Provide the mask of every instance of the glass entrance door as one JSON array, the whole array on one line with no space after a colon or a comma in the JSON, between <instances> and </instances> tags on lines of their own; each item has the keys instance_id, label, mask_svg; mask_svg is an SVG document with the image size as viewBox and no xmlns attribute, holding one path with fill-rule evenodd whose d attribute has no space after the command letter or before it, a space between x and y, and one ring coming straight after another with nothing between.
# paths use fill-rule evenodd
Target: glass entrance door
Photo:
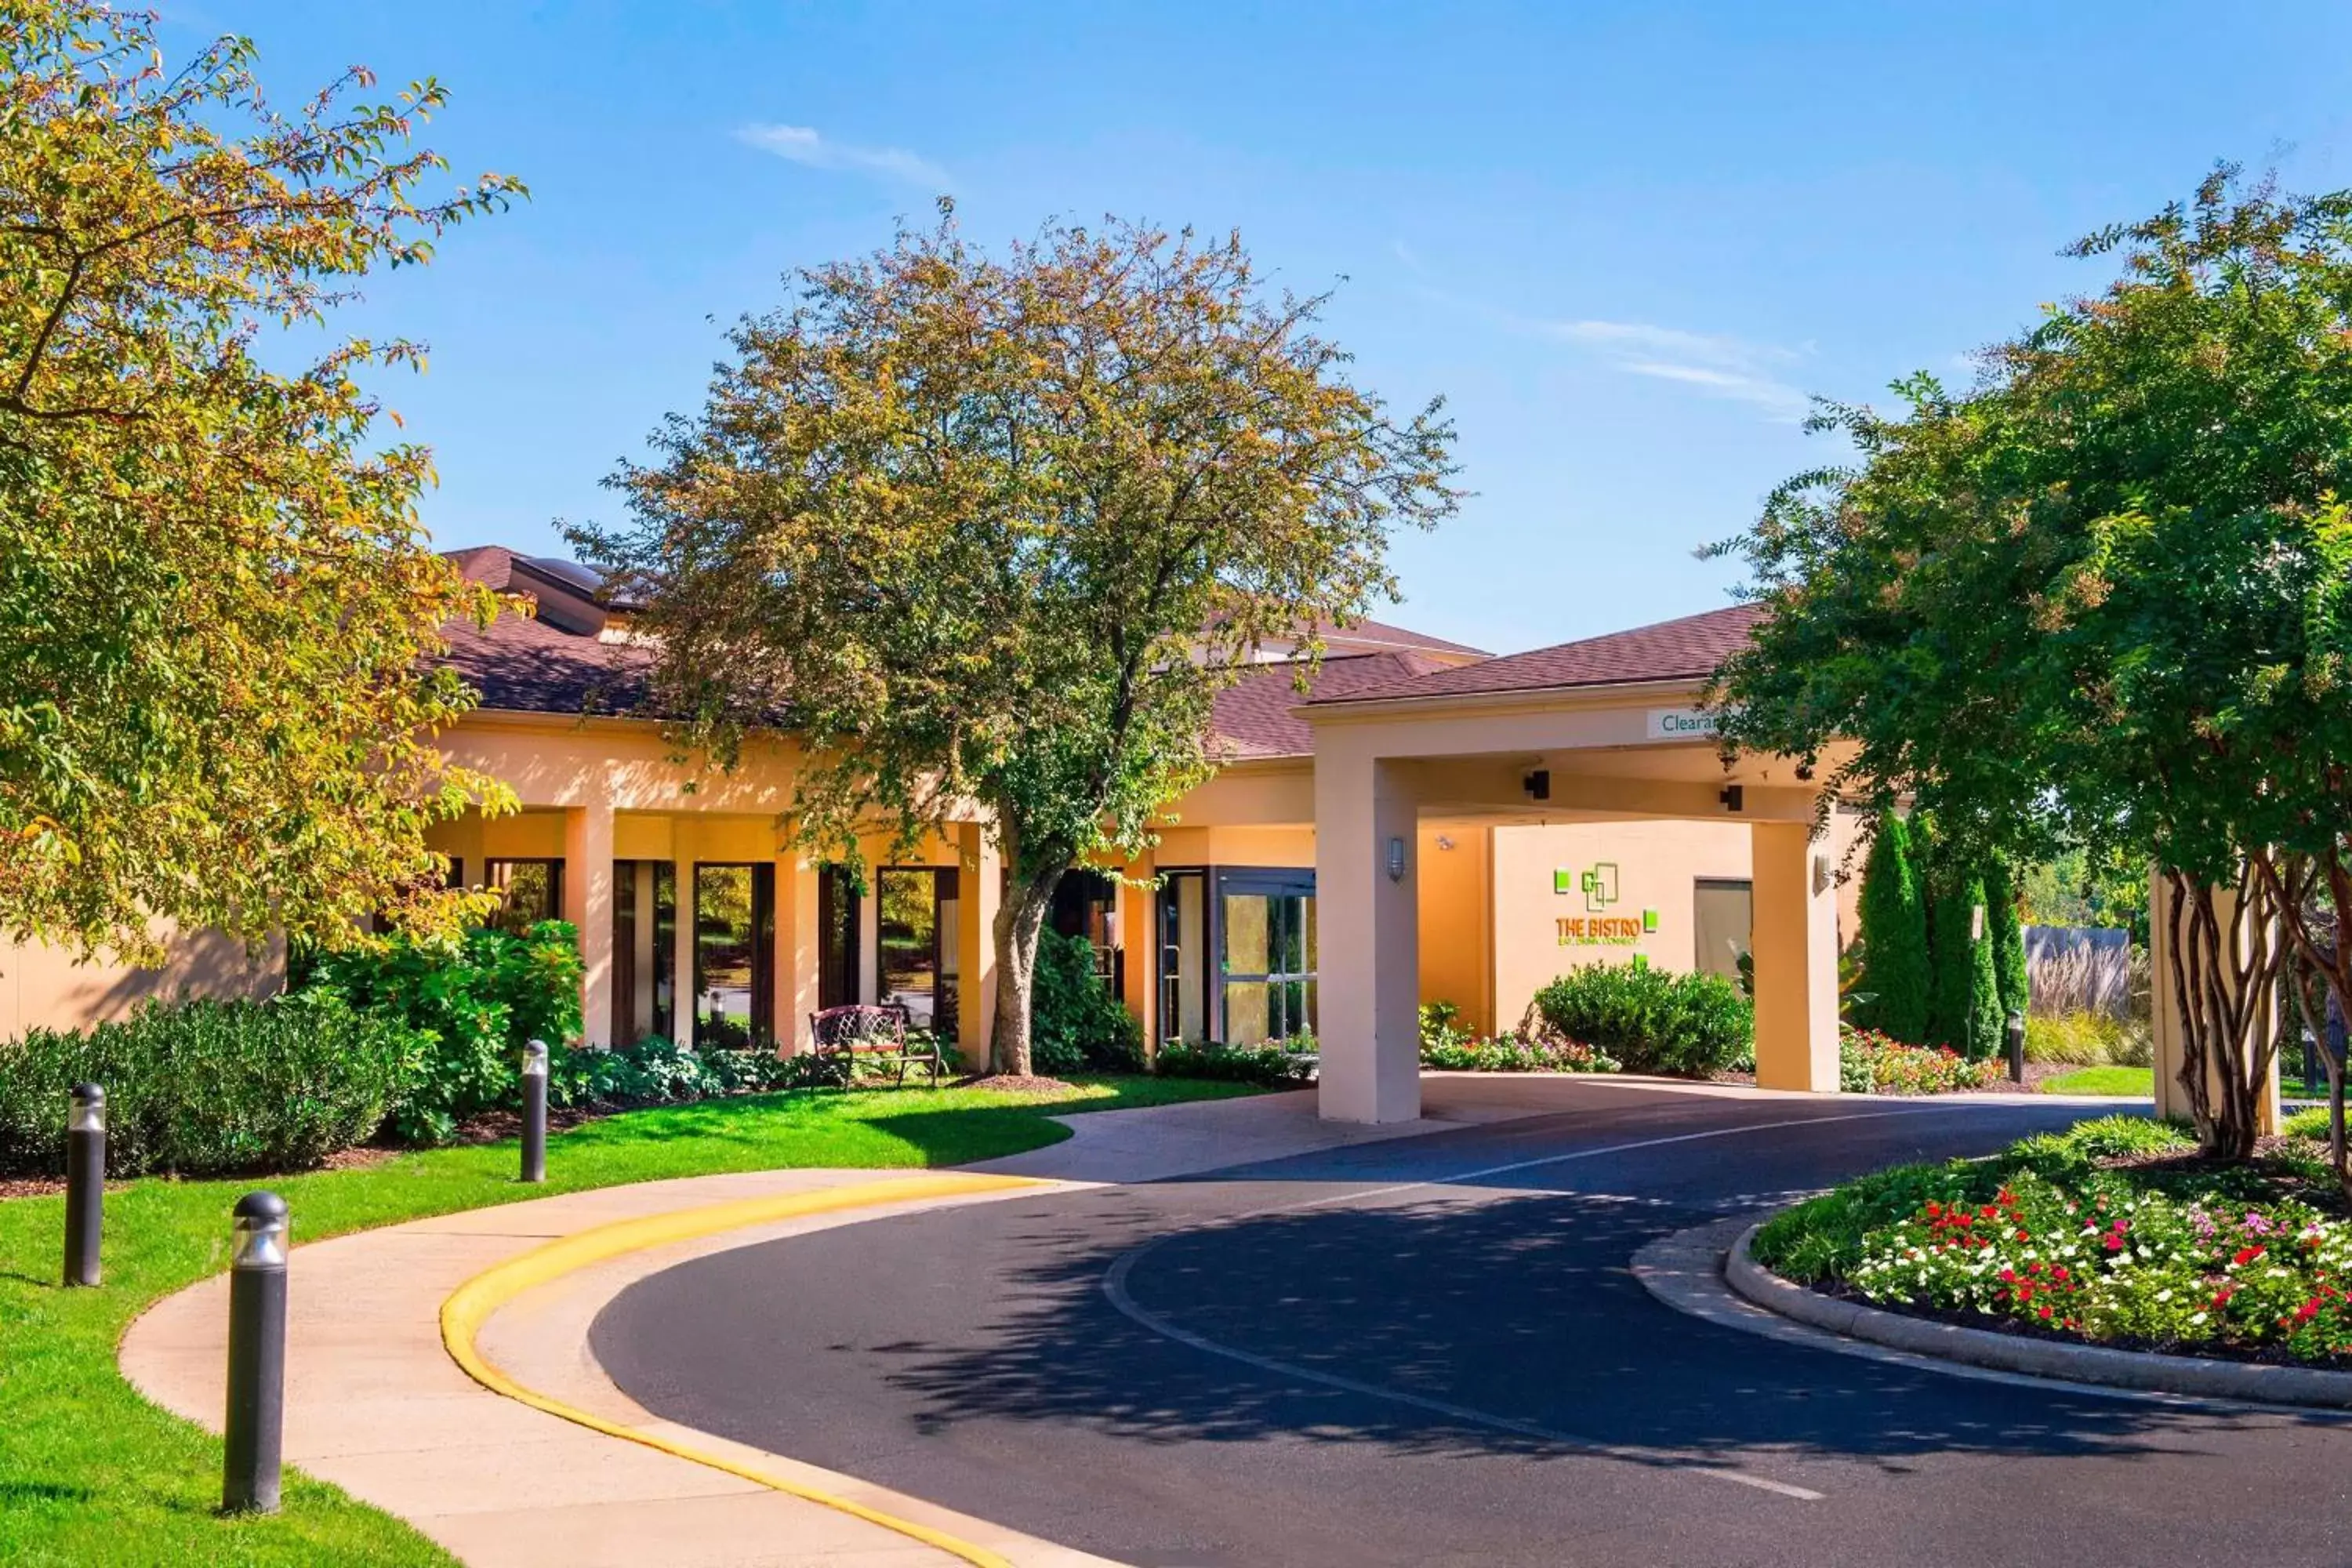
<instances>
[{"instance_id":1,"label":"glass entrance door","mask_svg":"<svg viewBox=\"0 0 2352 1568\"><path fill-rule=\"evenodd\" d=\"M1231 872L1222 879L1220 905L1223 1043L1231 1046L1254 1046L1311 1035L1316 1009L1316 917L1311 879L1302 887L1296 877Z\"/></svg>"},{"instance_id":2,"label":"glass entrance door","mask_svg":"<svg viewBox=\"0 0 2352 1568\"><path fill-rule=\"evenodd\" d=\"M696 1044L735 1048L772 1041L774 1034L772 966L774 931L772 862L747 864L697 864L694 868Z\"/></svg>"},{"instance_id":3,"label":"glass entrance door","mask_svg":"<svg viewBox=\"0 0 2352 1568\"><path fill-rule=\"evenodd\" d=\"M884 868L876 874L878 1002L905 1008L910 1026L934 1031L940 1027L942 964L940 906L940 872L935 868Z\"/></svg>"}]
</instances>

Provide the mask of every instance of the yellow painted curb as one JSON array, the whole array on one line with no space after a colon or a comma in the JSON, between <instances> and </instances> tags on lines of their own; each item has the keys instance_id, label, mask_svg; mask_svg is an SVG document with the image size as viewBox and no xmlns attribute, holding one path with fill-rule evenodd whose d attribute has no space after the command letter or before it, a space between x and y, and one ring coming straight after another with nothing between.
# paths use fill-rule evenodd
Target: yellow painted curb
<instances>
[{"instance_id":1,"label":"yellow painted curb","mask_svg":"<svg viewBox=\"0 0 2352 1568\"><path fill-rule=\"evenodd\" d=\"M747 1199L606 1224L541 1246L469 1279L444 1302L440 1314L442 1339L448 1354L469 1376L489 1391L605 1435L647 1447L871 1522L983 1568L1013 1568L1007 1560L983 1547L840 1496L595 1415L522 1386L481 1354L475 1342L480 1328L496 1310L523 1292L596 1263L649 1247L784 1219L920 1200L1054 1185L1030 1178L971 1174L896 1179Z\"/></svg>"}]
</instances>

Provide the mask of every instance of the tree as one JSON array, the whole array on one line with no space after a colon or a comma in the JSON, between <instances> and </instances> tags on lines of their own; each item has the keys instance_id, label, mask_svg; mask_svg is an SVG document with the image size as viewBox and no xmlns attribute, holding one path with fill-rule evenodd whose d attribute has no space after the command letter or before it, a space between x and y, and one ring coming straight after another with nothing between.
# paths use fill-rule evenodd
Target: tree
<instances>
[{"instance_id":1,"label":"tree","mask_svg":"<svg viewBox=\"0 0 2352 1568\"><path fill-rule=\"evenodd\" d=\"M1836 772L1843 788L1921 799L1965 847L2046 855L2080 846L2095 862L2152 865L2166 897L2159 927L2176 956L2168 1000L2183 1019L2181 1084L2209 1155L2246 1158L2275 1042L2261 1020L2287 942L2308 953L2340 996L2352 972L2352 945L2313 923L2316 887L2339 916L2352 899L2352 521L2343 506L2352 440L2352 193L2301 199L2240 186L2226 166L2153 219L2103 230L2072 248L2084 258L2121 252L2123 274L2104 294L2052 306L2041 324L1987 353L1977 388L1956 395L1926 375L1898 384L1910 407L1902 418L1828 407L1820 420L1853 438L1859 466L1801 476L1776 492L1756 527L1727 548L1747 558L1773 614L1719 683L1736 741L1819 758L1833 736L1853 743Z\"/></svg>"},{"instance_id":2,"label":"tree","mask_svg":"<svg viewBox=\"0 0 2352 1568\"><path fill-rule=\"evenodd\" d=\"M472 704L455 677L427 668L445 621L494 608L430 550L413 514L429 457L414 445L366 449L381 407L356 384L369 367L416 362L414 344L347 342L292 374L276 371L369 269L426 260L434 234L506 202L518 187L496 175L428 201L417 193L443 164L406 143L444 97L429 80L383 105L346 103L369 79L356 70L287 116L268 106L246 41L224 38L167 71L148 20L82 0L0 0L0 936L153 959L158 919L257 938L274 929L338 942L379 909L418 929L447 928L472 905L445 893L422 833L430 821L509 798L496 783L445 763L431 736Z\"/></svg>"},{"instance_id":3,"label":"tree","mask_svg":"<svg viewBox=\"0 0 2352 1568\"><path fill-rule=\"evenodd\" d=\"M1888 807L1878 814L1859 900L1858 916L1864 965L1864 986L1870 995L1866 1012L1872 1026L1898 1040L1917 1044L1927 1041L1930 978L1926 902L1913 852L1910 825L1901 814Z\"/></svg>"},{"instance_id":4,"label":"tree","mask_svg":"<svg viewBox=\"0 0 2352 1568\"><path fill-rule=\"evenodd\" d=\"M2031 997L2021 898L2011 862L2005 857L1994 856L1987 863L1982 876L1987 903L1988 937L1996 980L1997 1006L2004 1026L2007 1015L2026 1013Z\"/></svg>"},{"instance_id":5,"label":"tree","mask_svg":"<svg viewBox=\"0 0 2352 1568\"><path fill-rule=\"evenodd\" d=\"M1933 971L1927 1039L1976 1061L1990 1057L1997 1047L2001 1024L1996 965L1987 921L1985 883L1963 864L1939 860L1932 864L1927 879L1931 894L1929 937Z\"/></svg>"},{"instance_id":6,"label":"tree","mask_svg":"<svg viewBox=\"0 0 2352 1568\"><path fill-rule=\"evenodd\" d=\"M795 304L739 323L699 417L672 419L656 439L660 461L614 476L634 516L625 529L579 528L573 540L648 603L642 624L660 639L656 688L686 745L728 765L749 730L777 725L798 731L805 757L787 820L802 843L854 861L859 827L885 819L904 843L977 809L1012 873L993 933L999 979L990 1058L997 1072L1027 1072L1033 962L1055 885L1080 860L1129 858L1148 847L1154 814L1211 773L1210 704L1263 641L1297 637L1319 653L1319 632L1394 593L1385 547L1398 527L1426 527L1452 510L1450 429L1436 404L1402 424L1349 380L1343 353L1314 331L1324 299L1266 298L1237 237L1210 243L1111 220L1099 231L1055 225L997 259L967 244L944 203L939 225L868 258L800 272Z\"/></svg>"}]
</instances>

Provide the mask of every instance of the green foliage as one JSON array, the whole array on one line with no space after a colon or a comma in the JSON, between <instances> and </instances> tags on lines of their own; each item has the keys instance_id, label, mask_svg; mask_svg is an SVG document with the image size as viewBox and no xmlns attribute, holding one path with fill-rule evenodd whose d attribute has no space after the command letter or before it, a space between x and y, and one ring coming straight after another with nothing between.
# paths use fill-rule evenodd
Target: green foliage
<instances>
[{"instance_id":1,"label":"green foliage","mask_svg":"<svg viewBox=\"0 0 2352 1568\"><path fill-rule=\"evenodd\" d=\"M1849 1093L1931 1094L1982 1088L1998 1075L1990 1062L1970 1061L1943 1047L1913 1046L1872 1030L1849 1028L1840 1030L1841 1091Z\"/></svg>"},{"instance_id":2,"label":"green foliage","mask_svg":"<svg viewBox=\"0 0 2352 1568\"><path fill-rule=\"evenodd\" d=\"M355 1014L333 995L305 994L258 1002L146 1002L126 1021L74 1031L33 1030L20 1040L0 1044L0 1175L57 1175L64 1171L67 1094L77 1082L95 1081L108 1091L108 1171L120 1177L163 1171L190 1176L304 1169L373 1135L422 1072L427 1041L393 1020Z\"/></svg>"},{"instance_id":3,"label":"green foliage","mask_svg":"<svg viewBox=\"0 0 2352 1568\"><path fill-rule=\"evenodd\" d=\"M2094 1010L2077 1010L2055 1015L2028 1014L2024 1053L2029 1062L2092 1066L2148 1067L2152 1060L2153 1043L2145 1024Z\"/></svg>"},{"instance_id":4,"label":"green foliage","mask_svg":"<svg viewBox=\"0 0 2352 1568\"><path fill-rule=\"evenodd\" d=\"M1132 1072L1144 1065L1140 1025L1111 994L1097 971L1093 946L1084 936L1041 931L1033 988L1032 1058L1034 1070L1048 1077L1081 1071Z\"/></svg>"},{"instance_id":5,"label":"green foliage","mask_svg":"<svg viewBox=\"0 0 2352 1568\"><path fill-rule=\"evenodd\" d=\"M1427 527L1454 510L1452 431L1436 405L1402 422L1349 379L1346 353L1315 331L1325 300L1267 291L1236 237L1208 242L1113 220L1081 229L1056 223L998 256L966 242L945 203L936 228L904 231L881 253L803 271L789 308L739 322L702 412L657 431L658 463L613 476L634 517L625 529L577 529L573 542L643 598L659 702L682 719L682 739L731 763L745 736L788 712L805 743L789 816L810 847L855 865L877 817L909 844L979 803L987 808L1011 872L992 1049L996 1071L1028 1072L1031 955L1057 878L1076 864L1142 851L1160 810L1212 773L1210 707L1267 641L1295 638L1319 653L1321 627L1357 620L1394 593L1386 550L1398 529Z\"/></svg>"},{"instance_id":6,"label":"green foliage","mask_svg":"<svg viewBox=\"0 0 2352 1568\"><path fill-rule=\"evenodd\" d=\"M533 1037L559 1047L579 1037L582 970L574 928L563 921L543 921L520 935L494 930L474 930L459 940L389 937L363 947L320 955L308 981L310 987L340 996L355 1011L383 1016L430 1037L425 1071L393 1113L392 1131L403 1141L421 1145L446 1142L468 1117L516 1104L522 1047Z\"/></svg>"},{"instance_id":7,"label":"green foliage","mask_svg":"<svg viewBox=\"0 0 2352 1568\"><path fill-rule=\"evenodd\" d=\"M1570 970L1537 992L1532 1003L1549 1037L1588 1046L1618 1060L1627 1071L1701 1077L1727 1068L1753 1048L1753 1007L1732 983L1709 973L1672 973L1644 965L1598 963Z\"/></svg>"},{"instance_id":8,"label":"green foliage","mask_svg":"<svg viewBox=\"0 0 2352 1568\"><path fill-rule=\"evenodd\" d=\"M1978 909L1985 904L1984 884L1979 878L1938 868L1931 871L1930 951L1934 967L1927 1042L1946 1047L1974 1061L1987 1059L2000 1050L2004 1018L2000 1009L1992 945L1988 938L1975 935Z\"/></svg>"},{"instance_id":9,"label":"green foliage","mask_svg":"<svg viewBox=\"0 0 2352 1568\"><path fill-rule=\"evenodd\" d=\"M1917 1044L1927 1041L1931 979L1926 895L1914 851L1911 826L1902 815L1888 807L1878 816L1859 899L1859 935L1866 961L1863 984L1871 999L1856 1008L1860 1020L1898 1040Z\"/></svg>"},{"instance_id":10,"label":"green foliage","mask_svg":"<svg viewBox=\"0 0 2352 1568\"><path fill-rule=\"evenodd\" d=\"M2352 830L2352 192L2290 198L2221 169L2158 215L2088 236L2074 254L2120 258L2112 286L2047 307L2041 323L1985 353L1975 385L1957 395L1926 374L1900 383L1901 413L1829 408L1821 420L1853 440L1857 466L1799 476L1775 493L1755 527L1733 543L1771 613L1716 683L1727 742L1828 767L1832 787L1884 805L1906 797L1932 814L1965 858L1993 850L2044 858L2079 847L2095 866L2153 867L2183 898L2183 966L2230 972L2182 1024L2191 1103L2208 1151L2228 1160L2250 1157L2272 1045L2250 1010L2209 1003L2213 994L2259 994L2276 973L2277 943L2223 942L2241 922L2215 911L2211 889L2226 889L2257 932L2274 916L2324 949L2339 995L2352 982L2318 931L2331 900L2306 896L2312 880L2345 871Z\"/></svg>"},{"instance_id":11,"label":"green foliage","mask_svg":"<svg viewBox=\"0 0 2352 1568\"><path fill-rule=\"evenodd\" d=\"M2085 1179L2097 1161L2128 1154L2184 1152L2195 1146L2178 1128L2144 1118L2117 1116L2083 1122L2065 1132L2026 1138L1992 1160L1903 1165L1855 1178L1814 1199L1783 1211L1763 1225L1750 1247L1757 1261L1799 1282L1844 1279L1862 1257L1865 1236L1919 1213L1928 1202L1970 1206L1990 1202L2011 1175L2029 1170L2052 1182Z\"/></svg>"},{"instance_id":12,"label":"green foliage","mask_svg":"<svg viewBox=\"0 0 2352 1568\"><path fill-rule=\"evenodd\" d=\"M781 1057L772 1050L681 1047L663 1037L649 1037L630 1046L610 1049L561 1047L551 1057L550 1101L557 1107L628 1108L651 1104L684 1102L728 1095L841 1083L844 1079L837 1059L809 1055Z\"/></svg>"},{"instance_id":13,"label":"green foliage","mask_svg":"<svg viewBox=\"0 0 2352 1568\"><path fill-rule=\"evenodd\" d=\"M2004 1021L2010 1013L2023 1014L2029 1010L2030 988L2020 898L2013 871L2008 858L1996 855L1987 861L1984 875L1989 943L1994 969L1996 1001Z\"/></svg>"},{"instance_id":14,"label":"green foliage","mask_svg":"<svg viewBox=\"0 0 2352 1568\"><path fill-rule=\"evenodd\" d=\"M445 889L424 830L476 805L511 807L505 785L446 759L433 739L477 700L455 672L434 667L445 623L494 614L497 601L435 553L414 512L432 464L420 446L375 447L395 417L366 389L422 355L415 343L326 338L331 313L372 270L428 260L434 237L457 222L505 206L521 187L498 174L432 195L444 163L410 140L446 97L430 78L383 103L352 101L372 79L354 69L316 94L264 95L249 41L224 37L169 62L152 16L83 0L13 0L0 11L0 55L9 85L0 153L0 935L153 957L157 920L258 940L287 930L340 943L379 911L422 929L451 931L484 900Z\"/></svg>"},{"instance_id":15,"label":"green foliage","mask_svg":"<svg viewBox=\"0 0 2352 1568\"><path fill-rule=\"evenodd\" d=\"M2096 863L2080 846L2071 846L2052 856L2025 864L2019 880L2026 923L2066 927L2100 927L2126 930L2134 945L2144 948L2148 944L2148 879L2147 867Z\"/></svg>"},{"instance_id":16,"label":"green foliage","mask_svg":"<svg viewBox=\"0 0 2352 1568\"><path fill-rule=\"evenodd\" d=\"M1459 1038L1422 1046L1421 1061L1424 1068L1441 1070L1483 1072L1612 1073L1622 1070L1618 1060L1591 1047L1574 1042L1537 1043L1511 1036L1489 1039Z\"/></svg>"},{"instance_id":17,"label":"green foliage","mask_svg":"<svg viewBox=\"0 0 2352 1568\"><path fill-rule=\"evenodd\" d=\"M1317 1068L1317 1058L1310 1052L1274 1046L1228 1047L1214 1043L1171 1042L1160 1045L1154 1061L1155 1071L1163 1077L1233 1081L1288 1088L1312 1080Z\"/></svg>"}]
</instances>

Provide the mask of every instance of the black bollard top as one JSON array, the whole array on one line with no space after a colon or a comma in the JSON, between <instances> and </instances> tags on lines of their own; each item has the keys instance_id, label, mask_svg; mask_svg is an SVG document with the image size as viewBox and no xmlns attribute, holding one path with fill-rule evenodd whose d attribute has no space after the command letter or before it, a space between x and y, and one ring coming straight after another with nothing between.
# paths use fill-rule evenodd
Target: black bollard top
<instances>
[{"instance_id":1,"label":"black bollard top","mask_svg":"<svg viewBox=\"0 0 2352 1568\"><path fill-rule=\"evenodd\" d=\"M289 1213L287 1203L276 1194L264 1190L248 1194L239 1199L232 1212L236 1219L271 1223L283 1221Z\"/></svg>"},{"instance_id":2,"label":"black bollard top","mask_svg":"<svg viewBox=\"0 0 2352 1568\"><path fill-rule=\"evenodd\" d=\"M102 1086L93 1082L85 1082L74 1085L69 1093L74 1100L86 1103L102 1103L106 1097Z\"/></svg>"}]
</instances>

